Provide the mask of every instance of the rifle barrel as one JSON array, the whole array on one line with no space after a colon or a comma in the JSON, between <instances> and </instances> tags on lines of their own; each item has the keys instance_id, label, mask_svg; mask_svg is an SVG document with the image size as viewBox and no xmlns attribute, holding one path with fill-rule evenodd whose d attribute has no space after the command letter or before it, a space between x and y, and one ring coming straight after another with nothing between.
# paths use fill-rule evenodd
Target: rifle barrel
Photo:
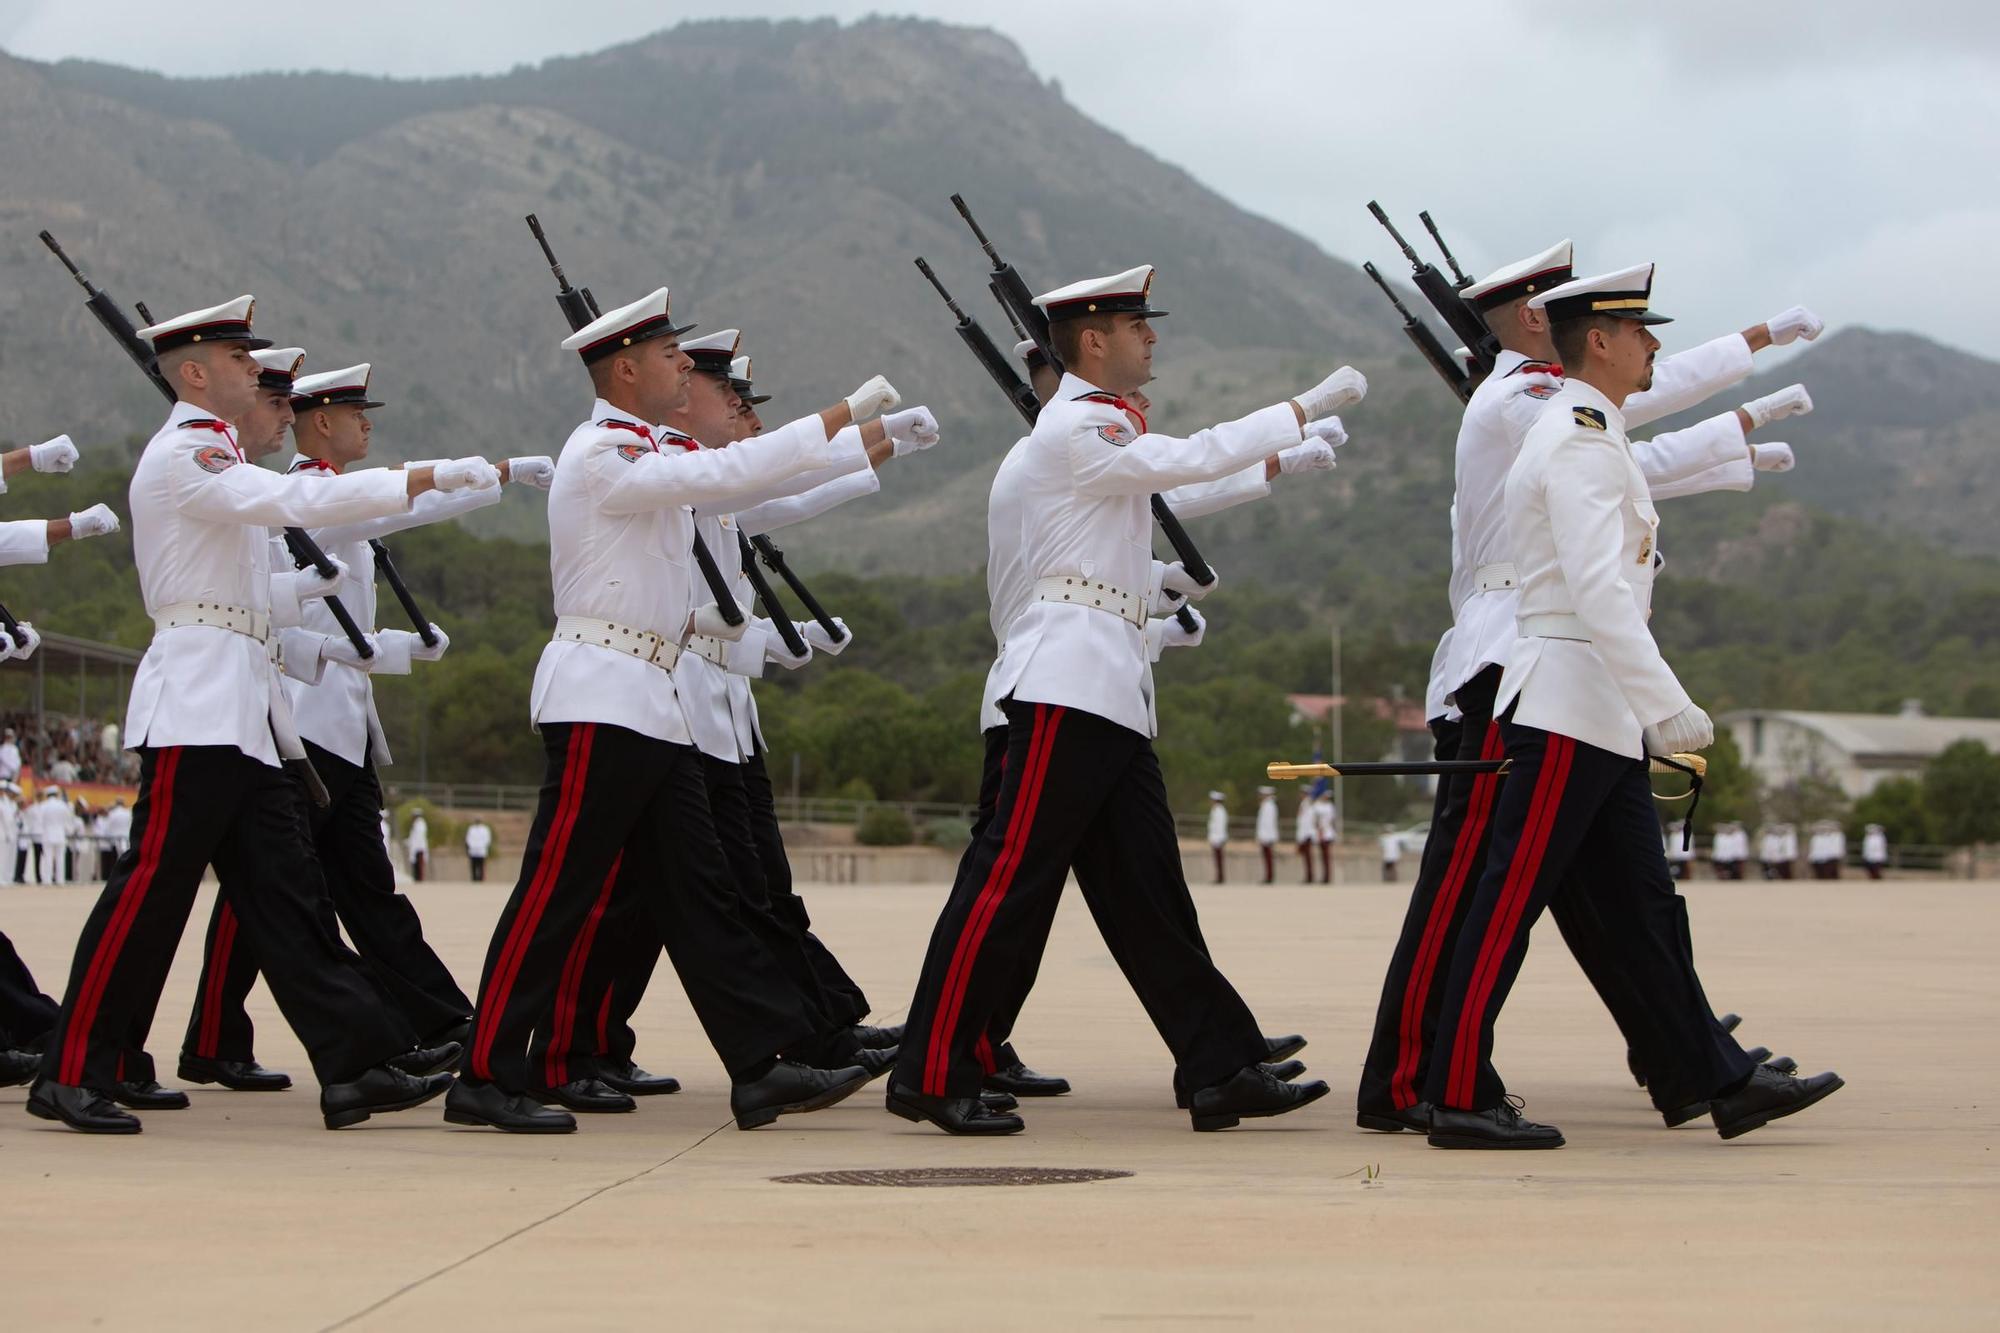
<instances>
[{"instance_id":1,"label":"rifle barrel","mask_svg":"<svg viewBox=\"0 0 2000 1333\"><path fill-rule=\"evenodd\" d=\"M764 615L772 621L787 649L795 657L804 657L807 646L764 574L758 567L750 540L739 527L737 531L742 568L764 608Z\"/></svg>"},{"instance_id":2,"label":"rifle barrel","mask_svg":"<svg viewBox=\"0 0 2000 1333\"><path fill-rule=\"evenodd\" d=\"M394 563L389 547L381 539L370 539L369 545L374 554L376 570L386 581L426 647L436 647L437 638L430 621L424 614Z\"/></svg>"},{"instance_id":3,"label":"rifle barrel","mask_svg":"<svg viewBox=\"0 0 2000 1333\"><path fill-rule=\"evenodd\" d=\"M1424 267L1423 260L1396 228L1378 202L1371 200L1367 205L1368 209L1382 227L1387 231L1409 261L1418 268Z\"/></svg>"},{"instance_id":4,"label":"rifle barrel","mask_svg":"<svg viewBox=\"0 0 2000 1333\"><path fill-rule=\"evenodd\" d=\"M1420 211L1420 220L1427 230L1453 273L1455 286L1462 289L1470 285L1472 280L1463 272L1447 244L1427 211Z\"/></svg>"}]
</instances>

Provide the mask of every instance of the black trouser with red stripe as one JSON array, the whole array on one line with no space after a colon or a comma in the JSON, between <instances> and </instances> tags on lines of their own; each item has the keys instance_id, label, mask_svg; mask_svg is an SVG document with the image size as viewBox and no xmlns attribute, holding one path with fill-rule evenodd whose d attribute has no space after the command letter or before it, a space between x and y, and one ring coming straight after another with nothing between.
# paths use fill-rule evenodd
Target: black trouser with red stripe
<instances>
[{"instance_id":1,"label":"black trouser with red stripe","mask_svg":"<svg viewBox=\"0 0 2000 1333\"><path fill-rule=\"evenodd\" d=\"M605 723L544 723L541 729L549 764L518 882L498 921L483 971L466 1077L517 1092L570 1081L580 1075L567 1067L579 1025L594 1021L582 1000L583 972L616 887L642 902L711 1043L734 1079L754 1076L773 1056L811 1042L815 1024L796 988L743 917L713 822L698 751Z\"/></svg>"},{"instance_id":2,"label":"black trouser with red stripe","mask_svg":"<svg viewBox=\"0 0 2000 1333\"><path fill-rule=\"evenodd\" d=\"M333 926L322 875L303 823L301 789L293 776L226 745L142 749L142 771L131 845L118 863L84 926L58 1021L45 1054L43 1075L56 1082L108 1090L118 1081L122 1048L143 1046L145 1032L137 1023L153 1009L203 874L210 865L229 884L245 938L259 956L272 960L269 982L279 1009L305 1046L320 1083L344 1082L410 1047L400 1019L380 1001L359 958L344 946Z\"/></svg>"},{"instance_id":3,"label":"black trouser with red stripe","mask_svg":"<svg viewBox=\"0 0 2000 1333\"><path fill-rule=\"evenodd\" d=\"M811 963L832 1018L841 1024L859 1024L872 1010L866 996L828 948L811 930L811 918L802 899L795 891L791 868L785 849L764 753L760 747L743 766L743 779L749 803L750 829L761 861L766 892L775 914L792 928Z\"/></svg>"},{"instance_id":4,"label":"black trouser with red stripe","mask_svg":"<svg viewBox=\"0 0 2000 1333\"><path fill-rule=\"evenodd\" d=\"M1495 803L1486 868L1472 896L1445 977L1443 1005L1422 1099L1454 1109L1485 1110L1500 1104L1506 1089L1491 1061L1494 1023L1524 958L1532 925L1551 901L1578 901L1593 924L1593 962L1621 980L1617 1005L1623 1026L1661 1105L1686 1106L1712 1097L1749 1074L1751 1062L1735 1041L1719 1031L1689 957L1685 912L1668 873L1645 763L1502 718L1499 726L1511 768ZM1624 1014L1626 997L1644 997L1644 1009Z\"/></svg>"},{"instance_id":5,"label":"black trouser with red stripe","mask_svg":"<svg viewBox=\"0 0 2000 1333\"><path fill-rule=\"evenodd\" d=\"M305 751L331 797L326 807L307 802L305 813L334 911L383 994L407 1020L412 1044L435 1037L465 1021L473 1006L425 939L415 906L396 890L393 869L381 833L382 793L373 763L354 764L308 741ZM247 1061L253 1058L254 1030L244 1004L260 968L254 952L240 936L231 883L224 880L212 914L204 951L204 964L182 1049L187 1053L220 1060Z\"/></svg>"},{"instance_id":6,"label":"black trouser with red stripe","mask_svg":"<svg viewBox=\"0 0 2000 1333\"><path fill-rule=\"evenodd\" d=\"M1091 904L1114 955L1172 1051L1184 1086L1204 1088L1261 1059L1265 1042L1246 1004L1210 960L1193 912L1157 759L1147 737L1094 715L1061 706L1010 701L1007 758L993 819L965 861L935 930L910 1012L894 1082L912 1093L957 1097L976 1096L984 1071L975 1051L1001 1006L1016 990L1026 957L1046 939L1049 902L1059 896L1074 863L1104 885Z\"/></svg>"},{"instance_id":7,"label":"black trouser with red stripe","mask_svg":"<svg viewBox=\"0 0 2000 1333\"><path fill-rule=\"evenodd\" d=\"M0 932L0 1049L41 1049L44 1039L55 1022L59 1007L52 998L41 992L31 973L8 938Z\"/></svg>"}]
</instances>

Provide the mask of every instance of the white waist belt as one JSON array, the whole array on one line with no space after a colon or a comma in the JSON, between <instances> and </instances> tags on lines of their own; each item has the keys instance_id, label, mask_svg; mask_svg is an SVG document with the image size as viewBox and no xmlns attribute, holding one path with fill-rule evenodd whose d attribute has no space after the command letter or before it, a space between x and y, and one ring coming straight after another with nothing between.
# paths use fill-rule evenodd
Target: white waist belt
<instances>
[{"instance_id":1,"label":"white waist belt","mask_svg":"<svg viewBox=\"0 0 2000 1333\"><path fill-rule=\"evenodd\" d=\"M709 661L718 667L726 669L726 661L728 649L728 642L712 636L696 634L690 637L685 649Z\"/></svg>"},{"instance_id":2,"label":"white waist belt","mask_svg":"<svg viewBox=\"0 0 2000 1333\"><path fill-rule=\"evenodd\" d=\"M664 670L671 670L679 658L681 649L675 642L654 632L624 626L608 621L578 616L558 616L553 638L557 641L570 641L601 646L632 656Z\"/></svg>"},{"instance_id":3,"label":"white waist belt","mask_svg":"<svg viewBox=\"0 0 2000 1333\"><path fill-rule=\"evenodd\" d=\"M1577 616L1567 613L1541 613L1517 616L1517 628L1521 637L1536 637L1591 642L1590 634L1584 624Z\"/></svg>"},{"instance_id":4,"label":"white waist belt","mask_svg":"<svg viewBox=\"0 0 2000 1333\"><path fill-rule=\"evenodd\" d=\"M1520 585L1516 567L1510 562L1497 562L1479 567L1475 573L1475 585L1481 592L1516 588Z\"/></svg>"},{"instance_id":5,"label":"white waist belt","mask_svg":"<svg viewBox=\"0 0 2000 1333\"><path fill-rule=\"evenodd\" d=\"M265 643L270 640L270 625L268 613L220 603L200 602L185 602L168 605L153 614L156 631L195 625L205 625L226 629Z\"/></svg>"},{"instance_id":6,"label":"white waist belt","mask_svg":"<svg viewBox=\"0 0 2000 1333\"><path fill-rule=\"evenodd\" d=\"M1147 618L1147 606L1141 597L1100 581L1087 579L1080 575L1058 575L1039 579L1034 586L1037 601L1079 605L1111 613L1143 629Z\"/></svg>"}]
</instances>

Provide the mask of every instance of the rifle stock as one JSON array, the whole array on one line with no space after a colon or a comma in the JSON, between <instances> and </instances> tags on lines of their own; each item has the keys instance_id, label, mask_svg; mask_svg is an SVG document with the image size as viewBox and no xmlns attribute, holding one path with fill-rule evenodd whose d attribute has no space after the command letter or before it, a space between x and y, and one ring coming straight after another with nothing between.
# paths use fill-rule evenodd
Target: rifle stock
<instances>
[{"instance_id":1,"label":"rifle stock","mask_svg":"<svg viewBox=\"0 0 2000 1333\"><path fill-rule=\"evenodd\" d=\"M807 653L807 645L790 618L762 570L758 568L750 540L739 527L737 531L741 565L763 607L765 616L770 619L792 656L801 657Z\"/></svg>"},{"instance_id":2,"label":"rifle stock","mask_svg":"<svg viewBox=\"0 0 2000 1333\"><path fill-rule=\"evenodd\" d=\"M1403 331L1424 358L1444 380L1461 402L1469 401L1474 385L1461 364L1447 351L1431 329L1404 305L1371 262L1363 262L1364 272L1375 281L1395 310L1404 320Z\"/></svg>"},{"instance_id":3,"label":"rifle stock","mask_svg":"<svg viewBox=\"0 0 2000 1333\"><path fill-rule=\"evenodd\" d=\"M956 303L925 259L919 256L914 263L936 290L957 321L956 330L961 339L1027 423L1032 426L1039 414L1040 404L1033 391L980 325Z\"/></svg>"},{"instance_id":4,"label":"rifle stock","mask_svg":"<svg viewBox=\"0 0 2000 1333\"><path fill-rule=\"evenodd\" d=\"M1433 265L1421 257L1395 227L1377 201L1370 201L1366 207L1389 234L1412 265L1414 283L1454 334L1473 355L1483 373L1491 370L1499 352L1497 340L1481 319L1461 298L1456 287Z\"/></svg>"}]
</instances>

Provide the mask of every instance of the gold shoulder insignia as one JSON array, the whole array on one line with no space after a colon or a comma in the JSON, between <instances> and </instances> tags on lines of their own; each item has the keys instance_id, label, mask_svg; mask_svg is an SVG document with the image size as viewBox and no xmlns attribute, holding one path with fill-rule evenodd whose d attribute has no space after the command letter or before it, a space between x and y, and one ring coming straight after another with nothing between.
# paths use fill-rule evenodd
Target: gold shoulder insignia
<instances>
[{"instance_id":1,"label":"gold shoulder insignia","mask_svg":"<svg viewBox=\"0 0 2000 1333\"><path fill-rule=\"evenodd\" d=\"M1601 411L1587 406L1573 406L1573 420L1575 424L1601 431L1608 430L1607 419Z\"/></svg>"}]
</instances>

